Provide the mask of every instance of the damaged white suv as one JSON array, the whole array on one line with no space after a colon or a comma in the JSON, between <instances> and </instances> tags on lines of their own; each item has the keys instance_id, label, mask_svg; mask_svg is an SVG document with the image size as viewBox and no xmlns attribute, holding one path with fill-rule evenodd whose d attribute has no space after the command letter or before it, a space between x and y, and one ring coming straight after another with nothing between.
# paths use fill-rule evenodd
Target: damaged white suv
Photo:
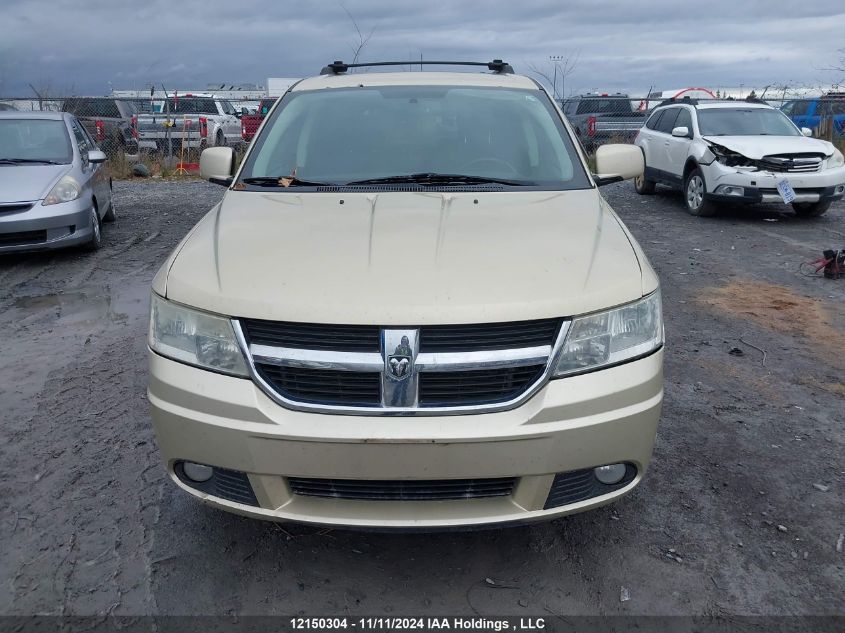
<instances>
[{"instance_id":1,"label":"damaged white suv","mask_svg":"<svg viewBox=\"0 0 845 633\"><path fill-rule=\"evenodd\" d=\"M753 203L762 202L791 204L796 214L813 217L822 215L833 201L841 199L845 193L845 160L842 153L827 141L809 138L810 130L797 128L787 116L763 102L723 101L699 101L686 99L664 104L655 109L634 142L643 150L646 166L643 174L634 181L639 194L652 194L657 183L683 189L686 208L691 215L713 216L719 202Z\"/></svg>"}]
</instances>

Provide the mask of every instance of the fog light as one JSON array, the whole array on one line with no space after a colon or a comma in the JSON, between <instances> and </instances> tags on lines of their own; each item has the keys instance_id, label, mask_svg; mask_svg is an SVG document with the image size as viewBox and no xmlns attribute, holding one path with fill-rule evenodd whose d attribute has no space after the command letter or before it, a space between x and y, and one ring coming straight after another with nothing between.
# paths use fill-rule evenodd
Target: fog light
<instances>
[{"instance_id":1,"label":"fog light","mask_svg":"<svg viewBox=\"0 0 845 633\"><path fill-rule=\"evenodd\" d=\"M611 485L615 484L622 480L626 472L626 468L625 464L617 463L619 464L614 464L601 466L594 469L595 476L601 483Z\"/></svg>"},{"instance_id":2,"label":"fog light","mask_svg":"<svg viewBox=\"0 0 845 633\"><path fill-rule=\"evenodd\" d=\"M835 193L836 195L840 194L845 193L845 185L840 185L835 188Z\"/></svg>"},{"instance_id":3,"label":"fog light","mask_svg":"<svg viewBox=\"0 0 845 633\"><path fill-rule=\"evenodd\" d=\"M188 478L195 482L200 483L207 481L213 476L213 468L209 466L188 462L183 463L183 471Z\"/></svg>"},{"instance_id":4,"label":"fog light","mask_svg":"<svg viewBox=\"0 0 845 633\"><path fill-rule=\"evenodd\" d=\"M715 193L723 195L734 196L744 196L744 187L738 186L725 185L721 185L716 189Z\"/></svg>"}]
</instances>

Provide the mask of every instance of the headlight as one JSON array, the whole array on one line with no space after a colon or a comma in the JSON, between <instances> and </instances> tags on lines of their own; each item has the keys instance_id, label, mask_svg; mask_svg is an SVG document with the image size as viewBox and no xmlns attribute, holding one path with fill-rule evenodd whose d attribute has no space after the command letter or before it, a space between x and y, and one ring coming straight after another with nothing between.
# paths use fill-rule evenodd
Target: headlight
<instances>
[{"instance_id":1,"label":"headlight","mask_svg":"<svg viewBox=\"0 0 845 633\"><path fill-rule=\"evenodd\" d=\"M639 301L608 311L576 318L572 322L556 367L555 376L561 376L588 371L630 360L647 354L662 346L664 339L660 293L657 291Z\"/></svg>"},{"instance_id":2,"label":"headlight","mask_svg":"<svg viewBox=\"0 0 845 633\"><path fill-rule=\"evenodd\" d=\"M248 376L245 360L236 340L231 322L227 318L191 309L165 300L152 293L149 335L149 346L156 352L163 356L202 368L240 376Z\"/></svg>"},{"instance_id":3,"label":"headlight","mask_svg":"<svg viewBox=\"0 0 845 633\"><path fill-rule=\"evenodd\" d=\"M50 205L59 203L72 201L78 198L81 194L81 188L79 184L73 177L66 175L60 179L47 195L42 203L44 205Z\"/></svg>"},{"instance_id":4,"label":"headlight","mask_svg":"<svg viewBox=\"0 0 845 633\"><path fill-rule=\"evenodd\" d=\"M845 163L845 157L841 151L837 149L834 149L834 153L827 160L827 168L831 168L842 167Z\"/></svg>"}]
</instances>

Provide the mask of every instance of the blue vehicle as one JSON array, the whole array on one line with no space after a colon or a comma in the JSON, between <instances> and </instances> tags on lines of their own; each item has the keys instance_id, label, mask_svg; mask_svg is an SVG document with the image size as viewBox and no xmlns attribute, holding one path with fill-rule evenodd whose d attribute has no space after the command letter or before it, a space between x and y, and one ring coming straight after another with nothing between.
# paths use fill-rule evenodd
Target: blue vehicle
<instances>
[{"instance_id":1,"label":"blue vehicle","mask_svg":"<svg viewBox=\"0 0 845 633\"><path fill-rule=\"evenodd\" d=\"M781 108L783 112L788 115L798 127L806 127L812 129L816 135L823 117L833 117L834 136L845 136L845 93L835 93L831 92L821 97L806 99L799 99L787 102Z\"/></svg>"}]
</instances>

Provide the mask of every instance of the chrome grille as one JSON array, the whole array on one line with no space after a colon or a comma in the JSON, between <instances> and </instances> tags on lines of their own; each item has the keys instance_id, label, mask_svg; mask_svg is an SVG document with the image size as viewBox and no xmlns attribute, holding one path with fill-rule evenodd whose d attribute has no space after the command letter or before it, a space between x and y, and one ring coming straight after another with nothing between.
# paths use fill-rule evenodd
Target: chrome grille
<instances>
[{"instance_id":1,"label":"chrome grille","mask_svg":"<svg viewBox=\"0 0 845 633\"><path fill-rule=\"evenodd\" d=\"M419 328L385 328L373 326L308 324L243 319L232 321L240 343L247 355L254 380L272 398L287 408L349 414L429 415L448 413L476 413L512 408L532 396L548 378L552 359L565 337L569 322L562 319L549 319L503 323L423 326Z\"/></svg>"},{"instance_id":2,"label":"chrome grille","mask_svg":"<svg viewBox=\"0 0 845 633\"><path fill-rule=\"evenodd\" d=\"M820 155L806 154L799 155L774 155L764 156L760 161L760 166L764 169L775 172L792 173L810 173L820 171L824 156Z\"/></svg>"}]
</instances>

